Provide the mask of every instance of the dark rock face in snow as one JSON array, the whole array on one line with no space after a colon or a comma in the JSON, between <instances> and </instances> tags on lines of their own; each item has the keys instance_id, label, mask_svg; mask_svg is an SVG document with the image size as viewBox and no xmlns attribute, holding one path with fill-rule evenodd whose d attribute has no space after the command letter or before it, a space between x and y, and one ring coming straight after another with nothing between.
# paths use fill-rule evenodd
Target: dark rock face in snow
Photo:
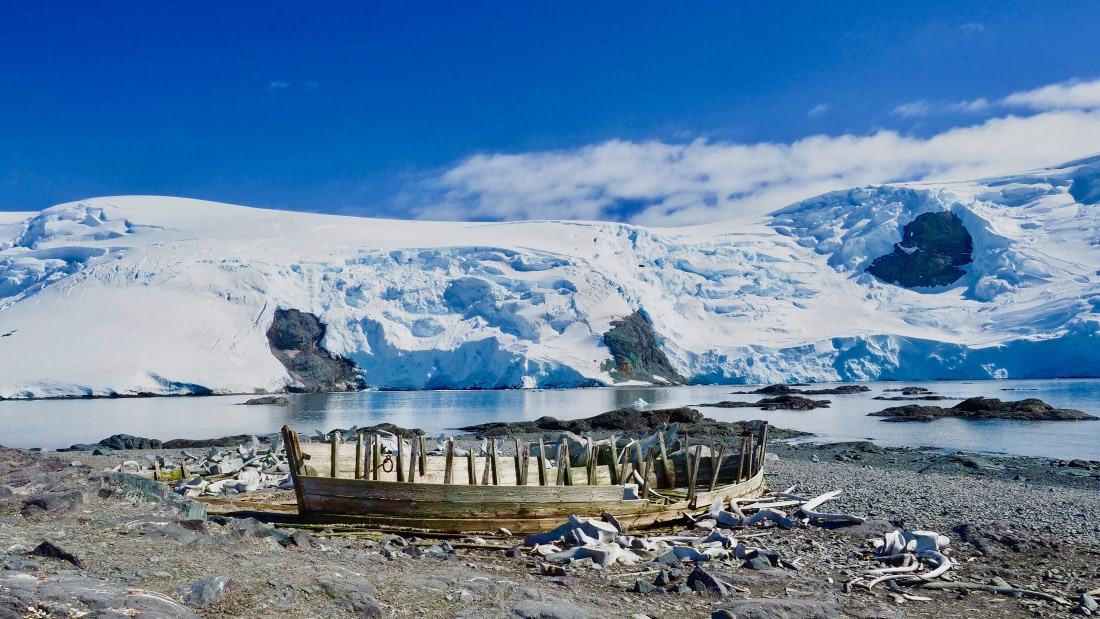
<instances>
[{"instance_id":1,"label":"dark rock face in snow","mask_svg":"<svg viewBox=\"0 0 1100 619\"><path fill-rule=\"evenodd\" d=\"M683 384L687 380L673 368L667 357L658 344L656 335L649 321L638 312L611 323L611 330L604 334L604 342L613 355L615 367L609 372L616 381L635 380L672 384Z\"/></svg>"},{"instance_id":2,"label":"dark rock face in snow","mask_svg":"<svg viewBox=\"0 0 1100 619\"><path fill-rule=\"evenodd\" d=\"M348 359L330 354L321 344L326 327L312 314L294 309L277 309L267 336L272 353L286 367L289 374L298 384L288 387L288 391L301 392L355 391L365 386L357 373L355 364Z\"/></svg>"},{"instance_id":3,"label":"dark rock face in snow","mask_svg":"<svg viewBox=\"0 0 1100 619\"><path fill-rule=\"evenodd\" d=\"M875 259L867 270L878 278L907 288L944 286L955 282L967 273L959 266L972 263L973 239L955 213L945 211L924 213L905 226L902 241L894 245L894 252Z\"/></svg>"}]
</instances>

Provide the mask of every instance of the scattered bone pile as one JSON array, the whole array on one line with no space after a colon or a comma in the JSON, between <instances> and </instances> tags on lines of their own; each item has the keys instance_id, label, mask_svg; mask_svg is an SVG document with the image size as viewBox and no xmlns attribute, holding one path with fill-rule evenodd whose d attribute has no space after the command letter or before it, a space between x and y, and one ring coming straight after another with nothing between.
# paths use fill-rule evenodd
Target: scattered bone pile
<instances>
[{"instance_id":1,"label":"scattered bone pile","mask_svg":"<svg viewBox=\"0 0 1100 619\"><path fill-rule=\"evenodd\" d=\"M793 488L752 499L733 499L727 504L717 500L705 516L695 521L694 530L706 533L651 536L626 535L613 515L604 514L602 521L571 516L568 522L547 533L529 535L524 542L530 553L546 560L543 570L550 573L556 565L581 561L605 567L617 564L632 565L639 562L684 563L724 562L748 569L763 570L782 568L798 570L797 561L782 560L778 552L757 545L770 528L786 529L813 524L858 524L864 521L858 516L820 512L817 507L841 493L835 491L811 498L793 494ZM888 581L903 585L924 584L940 577L953 567L952 561L942 551L949 543L948 538L931 531L893 531L878 542L875 559L879 567L868 570L844 586L850 592L853 586L863 586L869 591L877 584ZM687 585L692 590L712 590L722 592L737 590L735 585L697 567ZM654 589L640 580L635 591L644 592ZM746 531L735 534L732 529Z\"/></svg>"}]
</instances>

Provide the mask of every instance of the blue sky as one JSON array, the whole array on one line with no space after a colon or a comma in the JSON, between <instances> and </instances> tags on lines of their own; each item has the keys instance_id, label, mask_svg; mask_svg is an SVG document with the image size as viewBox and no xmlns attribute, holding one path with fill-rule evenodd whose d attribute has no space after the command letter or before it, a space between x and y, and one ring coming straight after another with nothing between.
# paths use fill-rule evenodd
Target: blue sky
<instances>
[{"instance_id":1,"label":"blue sky","mask_svg":"<svg viewBox=\"0 0 1100 619\"><path fill-rule=\"evenodd\" d=\"M1056 163L1100 151L1100 2L734 3L555 2L445 3L145 3L7 3L0 19L0 210L32 210L87 197L124 194L175 195L264 207L378 216L463 219L563 218L616 219L655 224L694 223L772 210L825 190L869 183L1006 173Z\"/></svg>"}]
</instances>

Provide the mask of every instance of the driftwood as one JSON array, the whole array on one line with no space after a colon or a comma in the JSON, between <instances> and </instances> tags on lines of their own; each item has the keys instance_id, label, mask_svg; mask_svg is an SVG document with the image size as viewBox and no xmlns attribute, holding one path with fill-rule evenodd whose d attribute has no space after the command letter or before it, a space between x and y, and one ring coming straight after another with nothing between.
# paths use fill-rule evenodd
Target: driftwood
<instances>
[{"instance_id":1,"label":"driftwood","mask_svg":"<svg viewBox=\"0 0 1100 619\"><path fill-rule=\"evenodd\" d=\"M920 584L920 589L985 591L994 593L1038 599L1055 603L1066 606L1076 606L1071 602L1060 597L1042 592L1017 588L1009 586L1000 586L976 583L955 581L939 581ZM1100 593L1099 589L1093 593Z\"/></svg>"}]
</instances>

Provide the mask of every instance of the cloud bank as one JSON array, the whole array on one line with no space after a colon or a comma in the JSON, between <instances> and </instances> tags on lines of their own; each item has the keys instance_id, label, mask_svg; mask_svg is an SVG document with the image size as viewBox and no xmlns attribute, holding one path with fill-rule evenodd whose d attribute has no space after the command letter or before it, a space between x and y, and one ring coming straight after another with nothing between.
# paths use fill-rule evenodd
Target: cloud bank
<instances>
[{"instance_id":1,"label":"cloud bank","mask_svg":"<svg viewBox=\"0 0 1100 619\"><path fill-rule=\"evenodd\" d=\"M685 144L612 140L571 150L472 156L427 182L426 190L433 198L415 211L423 219L468 220L567 219L624 221L654 226L674 226L758 216L830 190L888 182L965 180L1030 170L1060 163L1100 151L1100 80L1057 84L1011 95L993 105L983 99L956 105L956 111L971 112L995 106L1038 110L1030 115L1007 114L923 138L906 136L887 129L869 135L813 136L790 143L755 143L713 142L701 139Z\"/></svg>"}]
</instances>

